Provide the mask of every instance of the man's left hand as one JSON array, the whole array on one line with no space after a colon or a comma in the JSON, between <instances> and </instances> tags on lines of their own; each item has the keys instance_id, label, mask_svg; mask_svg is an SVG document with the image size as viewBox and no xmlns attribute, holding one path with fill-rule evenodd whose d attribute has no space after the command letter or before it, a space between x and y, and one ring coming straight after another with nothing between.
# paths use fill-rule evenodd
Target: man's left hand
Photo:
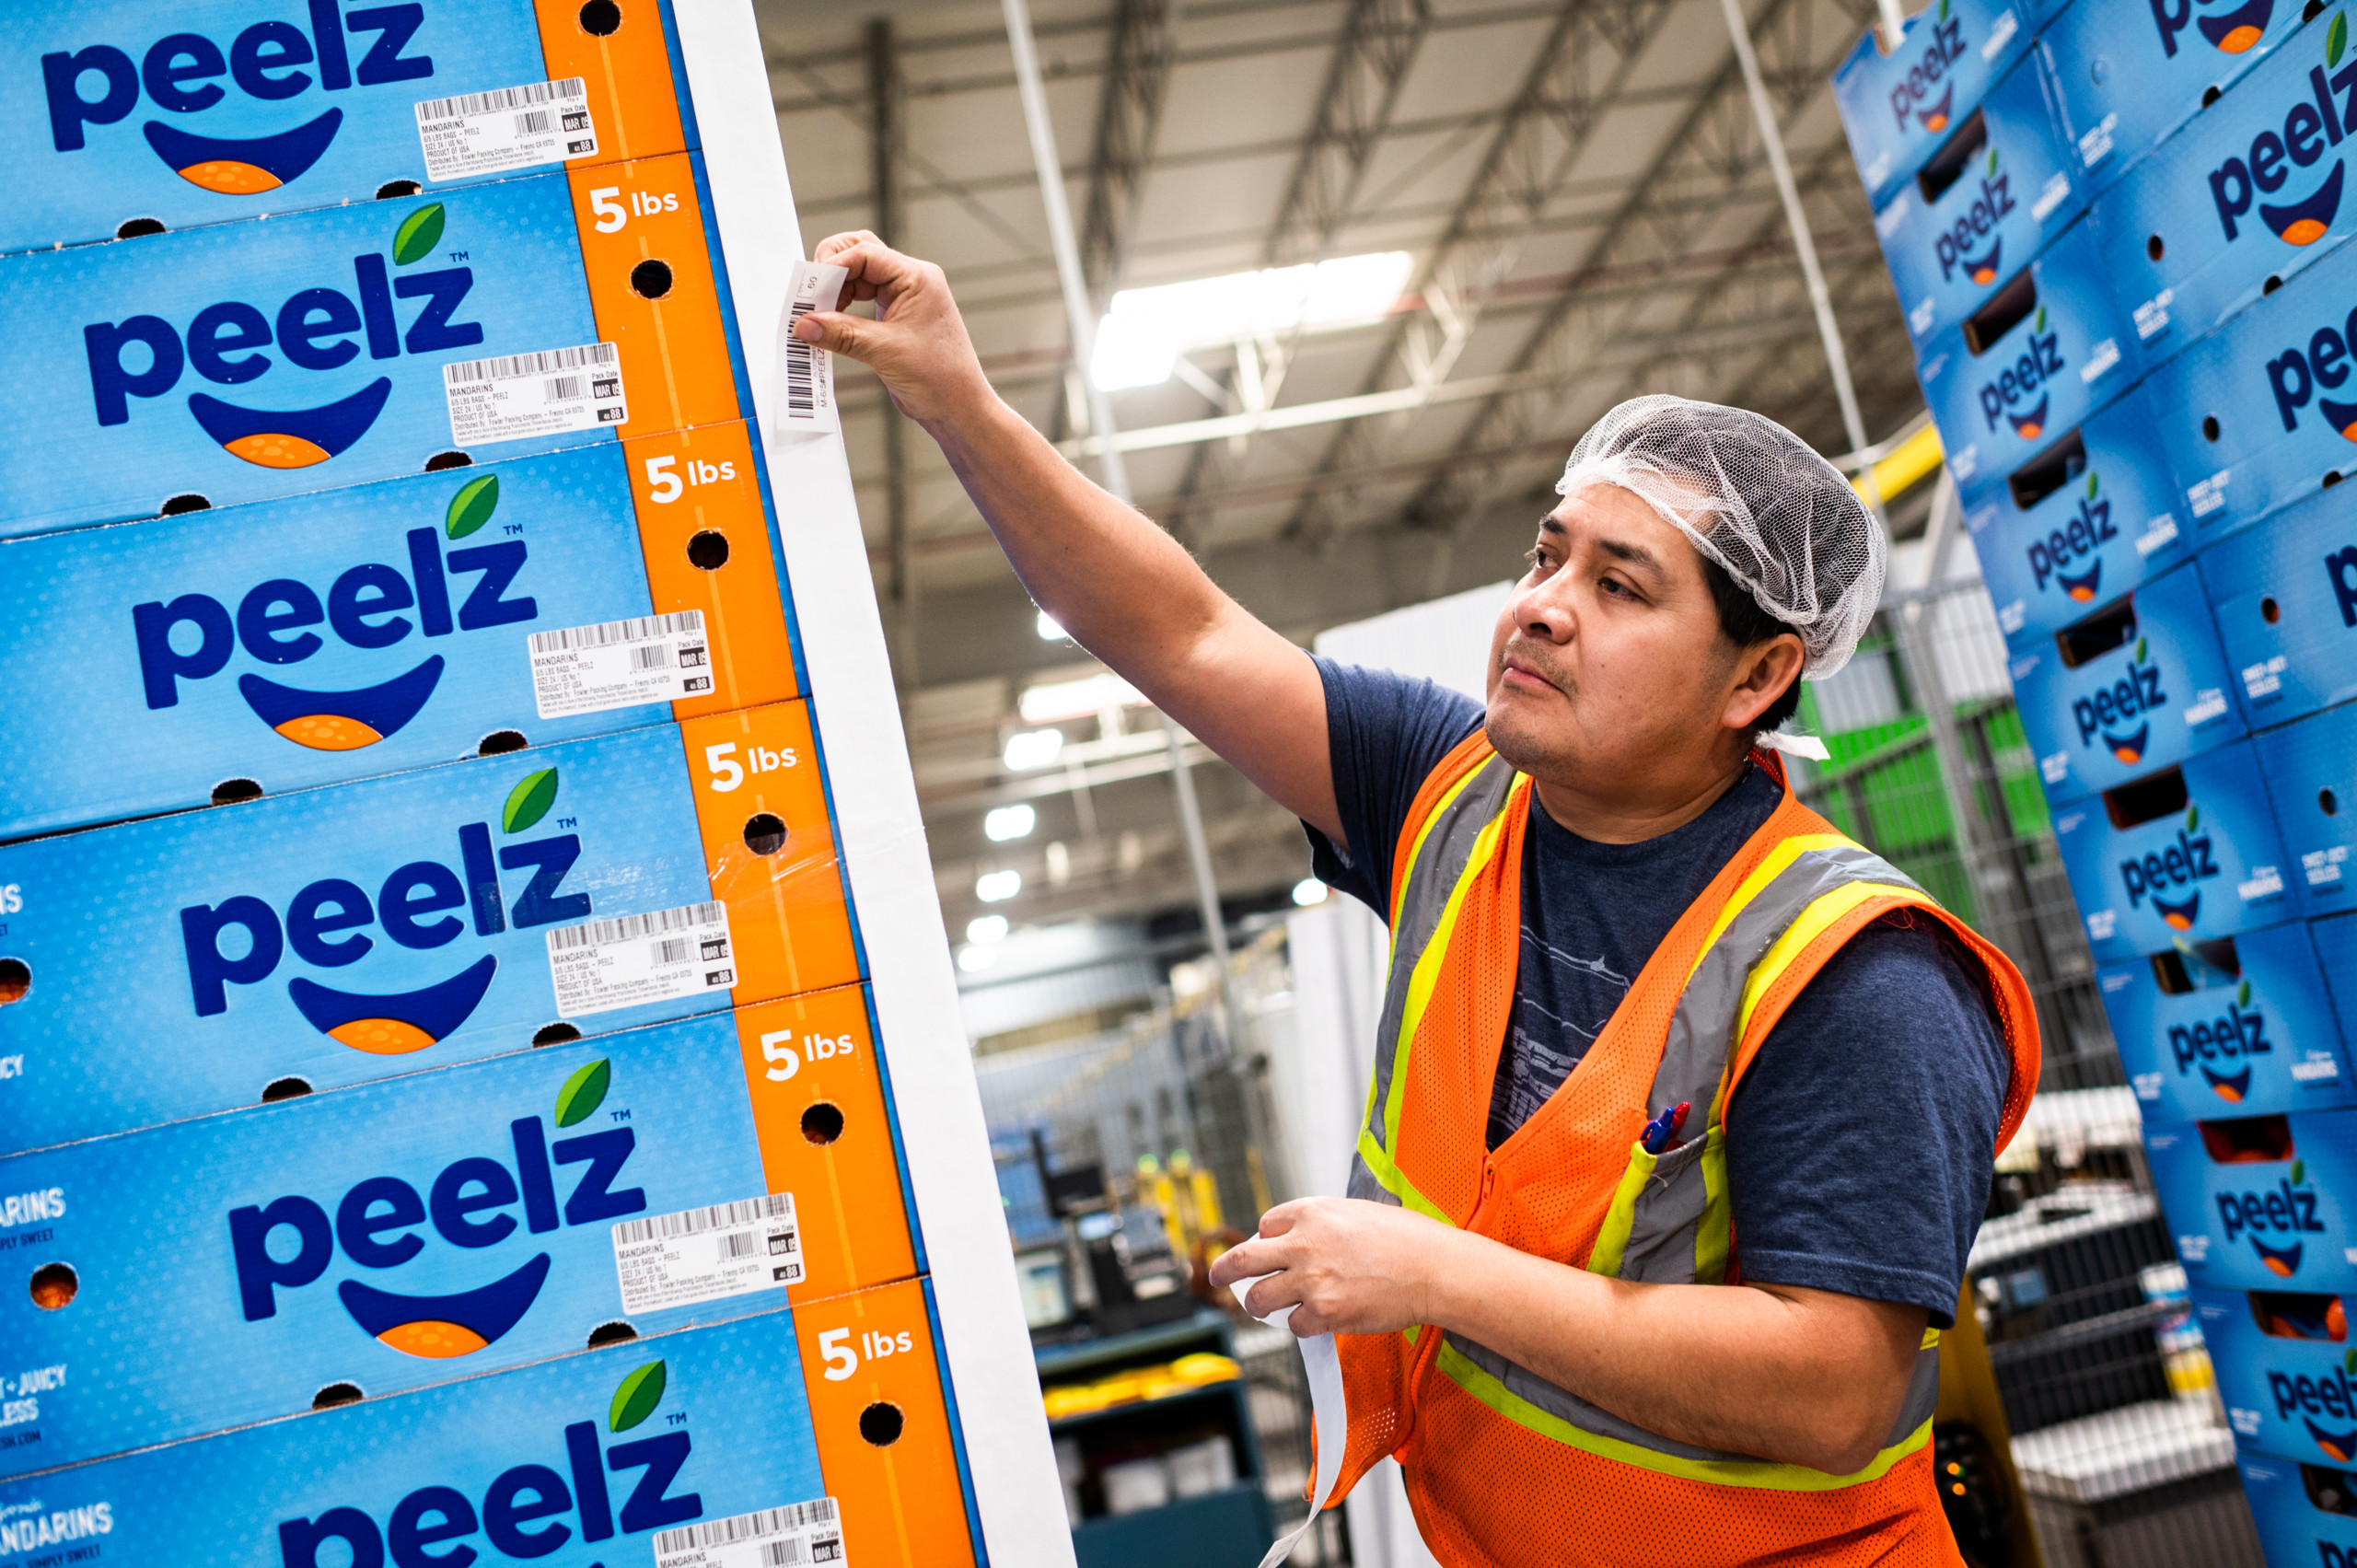
<instances>
[{"instance_id":1,"label":"man's left hand","mask_svg":"<svg viewBox=\"0 0 2357 1568\"><path fill-rule=\"evenodd\" d=\"M1237 1281L1267 1274L1245 1296L1246 1310L1261 1318L1290 1305L1295 1307L1286 1325L1299 1337L1326 1333L1377 1334L1429 1321L1430 1283L1458 1231L1442 1223L1398 1207L1365 1201L1318 1197L1297 1200L1272 1208L1262 1216L1258 1237L1225 1253L1211 1268L1212 1284L1223 1288Z\"/></svg>"}]
</instances>

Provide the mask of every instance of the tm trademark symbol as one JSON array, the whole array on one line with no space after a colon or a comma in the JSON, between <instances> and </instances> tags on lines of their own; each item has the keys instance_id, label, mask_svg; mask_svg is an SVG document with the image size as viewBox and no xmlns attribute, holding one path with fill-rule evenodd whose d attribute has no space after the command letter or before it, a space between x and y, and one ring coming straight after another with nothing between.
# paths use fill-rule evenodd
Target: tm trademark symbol
<instances>
[{"instance_id":1,"label":"tm trademark symbol","mask_svg":"<svg viewBox=\"0 0 2357 1568\"><path fill-rule=\"evenodd\" d=\"M464 250L455 250L447 253L449 260L453 262L462 262L469 260L469 252Z\"/></svg>"},{"instance_id":2,"label":"tm trademark symbol","mask_svg":"<svg viewBox=\"0 0 2357 1568\"><path fill-rule=\"evenodd\" d=\"M556 826L561 829L571 829L578 827L576 819L570 817L557 819Z\"/></svg>"},{"instance_id":3,"label":"tm trademark symbol","mask_svg":"<svg viewBox=\"0 0 2357 1568\"><path fill-rule=\"evenodd\" d=\"M503 524L504 532L509 536L520 535L524 530L524 525L520 523Z\"/></svg>"},{"instance_id":4,"label":"tm trademark symbol","mask_svg":"<svg viewBox=\"0 0 2357 1568\"><path fill-rule=\"evenodd\" d=\"M689 1418L687 1413L683 1411L667 1412L668 1424L675 1427L684 1425Z\"/></svg>"},{"instance_id":5,"label":"tm trademark symbol","mask_svg":"<svg viewBox=\"0 0 2357 1568\"><path fill-rule=\"evenodd\" d=\"M631 1121L631 1113L628 1109L610 1110L610 1117L612 1121L619 1122Z\"/></svg>"}]
</instances>

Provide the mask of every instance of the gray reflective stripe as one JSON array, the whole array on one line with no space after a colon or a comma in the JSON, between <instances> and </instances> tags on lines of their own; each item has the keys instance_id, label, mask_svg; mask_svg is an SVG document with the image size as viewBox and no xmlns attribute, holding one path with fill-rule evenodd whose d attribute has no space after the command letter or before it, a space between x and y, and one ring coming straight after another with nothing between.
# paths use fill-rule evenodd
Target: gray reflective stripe
<instances>
[{"instance_id":1,"label":"gray reflective stripe","mask_svg":"<svg viewBox=\"0 0 2357 1568\"><path fill-rule=\"evenodd\" d=\"M1395 1207L1401 1206L1401 1199L1385 1188L1362 1156L1353 1154L1345 1196L1351 1199L1371 1201Z\"/></svg>"},{"instance_id":2,"label":"gray reflective stripe","mask_svg":"<svg viewBox=\"0 0 2357 1568\"><path fill-rule=\"evenodd\" d=\"M1708 1200L1701 1157L1708 1140L1705 1132L1664 1154L1633 1203L1631 1223L1616 1278L1637 1283L1695 1283L1697 1229Z\"/></svg>"},{"instance_id":3,"label":"gray reflective stripe","mask_svg":"<svg viewBox=\"0 0 2357 1568\"><path fill-rule=\"evenodd\" d=\"M1694 1461L1759 1463L1757 1457L1691 1446L1657 1434L1589 1402L1459 1333L1448 1331L1444 1341L1524 1401L1581 1431L1677 1458ZM1887 1449L1901 1444L1933 1415L1938 1398L1938 1352L1935 1345L1920 1350L1911 1374L1907 1396L1882 1448Z\"/></svg>"},{"instance_id":4,"label":"gray reflective stripe","mask_svg":"<svg viewBox=\"0 0 2357 1568\"><path fill-rule=\"evenodd\" d=\"M1408 878L1392 942L1392 954L1383 1007L1376 1028L1374 1079L1366 1128L1379 1147L1387 1148L1384 1115L1396 1058L1404 1042L1399 1039L1411 978L1464 872L1482 829L1504 809L1515 776L1513 768L1493 755L1435 818L1411 866L1393 870Z\"/></svg>"}]
</instances>

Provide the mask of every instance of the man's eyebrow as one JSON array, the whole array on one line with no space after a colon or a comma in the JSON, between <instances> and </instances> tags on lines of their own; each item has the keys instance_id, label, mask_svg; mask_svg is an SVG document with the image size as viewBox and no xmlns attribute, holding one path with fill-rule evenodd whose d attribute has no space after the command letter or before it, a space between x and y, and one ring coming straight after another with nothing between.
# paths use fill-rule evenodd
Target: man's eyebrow
<instances>
[{"instance_id":1,"label":"man's eyebrow","mask_svg":"<svg viewBox=\"0 0 2357 1568\"><path fill-rule=\"evenodd\" d=\"M1542 516L1538 522L1538 529L1541 535L1553 534L1559 536L1563 535L1566 531L1562 522L1550 513Z\"/></svg>"},{"instance_id":2,"label":"man's eyebrow","mask_svg":"<svg viewBox=\"0 0 2357 1568\"><path fill-rule=\"evenodd\" d=\"M1625 563L1643 568L1656 575L1663 575L1663 563L1651 551L1637 543L1608 538L1598 538L1594 547L1601 552Z\"/></svg>"}]
</instances>

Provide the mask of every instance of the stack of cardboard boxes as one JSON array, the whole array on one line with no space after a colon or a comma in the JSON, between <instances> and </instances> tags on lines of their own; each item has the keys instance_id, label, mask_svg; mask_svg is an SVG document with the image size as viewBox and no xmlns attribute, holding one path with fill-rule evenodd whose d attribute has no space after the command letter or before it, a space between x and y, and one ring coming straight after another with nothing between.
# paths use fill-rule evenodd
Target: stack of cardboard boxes
<instances>
[{"instance_id":1,"label":"stack of cardboard boxes","mask_svg":"<svg viewBox=\"0 0 2357 1568\"><path fill-rule=\"evenodd\" d=\"M12 11L0 50L0 121L19 154L0 246L0 1562L219 1561L311 1567L474 1562L954 1564L979 1561L970 1490L878 1018L788 574L747 346L776 334L732 285L719 233L730 207L792 212L784 183L712 177L702 135L772 135L750 17L740 7L583 0L389 4L35 0ZM714 62L752 74L753 122L699 123L705 99L748 96ZM847 493L809 502L856 540Z\"/></svg>"},{"instance_id":2,"label":"stack of cardboard boxes","mask_svg":"<svg viewBox=\"0 0 2357 1568\"><path fill-rule=\"evenodd\" d=\"M1887 56L1864 40L1834 83L1995 611L2119 1048L2142 1108L2153 1175L2189 1278L2270 1561L2357 1560L2357 1353L2341 1301L2357 1291L2357 1085L2344 1044L2357 1034L2357 49L2347 0L1937 1Z\"/></svg>"}]
</instances>

